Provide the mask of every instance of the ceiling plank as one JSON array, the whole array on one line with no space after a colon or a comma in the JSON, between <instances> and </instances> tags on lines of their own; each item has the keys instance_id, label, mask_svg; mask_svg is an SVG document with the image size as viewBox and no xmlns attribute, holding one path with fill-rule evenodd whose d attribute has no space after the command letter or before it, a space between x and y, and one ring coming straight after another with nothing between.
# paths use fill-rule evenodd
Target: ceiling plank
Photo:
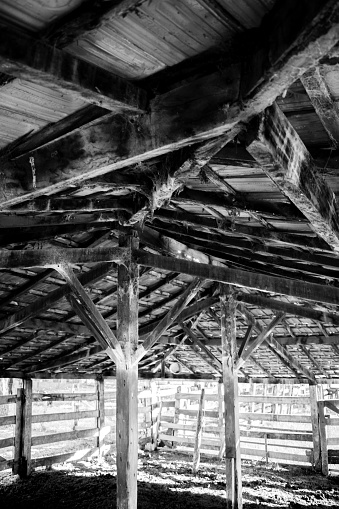
<instances>
[{"instance_id":1,"label":"ceiling plank","mask_svg":"<svg viewBox=\"0 0 339 509\"><path fill-rule=\"evenodd\" d=\"M233 139L240 125L259 113L273 101L310 67L315 66L321 57L327 54L337 41L339 6L335 0L300 0L296 6L294 0L285 0L268 15L262 27L256 32L256 39L249 46L246 33L246 47L250 47L250 54L241 57L237 63L204 77L193 81L164 94L155 97L150 106L150 113L136 117L132 123L122 115L112 115L111 119L101 119L72 133L34 153L35 167L38 168L36 186L33 186L28 158L16 161L16 165L3 166L3 184L12 183L6 186L7 194L3 192L1 204L12 205L21 201L20 194L29 199L44 194L56 193L70 186L112 171L138 163L209 138L225 135ZM9 47L4 36L4 47ZM78 157L73 157L76 146ZM49 157L51 153L57 154L54 158Z\"/></svg>"},{"instance_id":2,"label":"ceiling plank","mask_svg":"<svg viewBox=\"0 0 339 509\"><path fill-rule=\"evenodd\" d=\"M24 80L41 85L45 85L52 90L56 90L62 93L73 93L86 101L115 112L136 114L144 111L147 103L147 97L146 92L125 80L105 70L77 58L57 48L23 33L17 33L7 26L2 26L0 44L0 71Z\"/></svg>"},{"instance_id":3,"label":"ceiling plank","mask_svg":"<svg viewBox=\"0 0 339 509\"><path fill-rule=\"evenodd\" d=\"M309 221L311 226L316 233L327 242L332 249L339 251L339 208L335 195L326 182L318 173L310 155L299 136L278 106L273 105L260 116L259 121L253 131L248 134L247 150L262 166L264 172L305 216Z\"/></svg>"},{"instance_id":4,"label":"ceiling plank","mask_svg":"<svg viewBox=\"0 0 339 509\"><path fill-rule=\"evenodd\" d=\"M61 47L67 46L81 37L99 29L104 24L110 20L117 17L124 17L129 13L137 12L143 3L150 0L101 0L94 2L91 0L86 0L70 12L50 24L41 35L52 44Z\"/></svg>"}]
</instances>

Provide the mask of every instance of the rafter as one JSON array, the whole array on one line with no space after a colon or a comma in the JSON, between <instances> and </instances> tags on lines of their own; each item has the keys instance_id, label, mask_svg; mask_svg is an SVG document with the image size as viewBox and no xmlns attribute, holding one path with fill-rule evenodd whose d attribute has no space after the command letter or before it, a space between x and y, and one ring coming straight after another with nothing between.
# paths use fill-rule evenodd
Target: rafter
<instances>
[{"instance_id":1,"label":"rafter","mask_svg":"<svg viewBox=\"0 0 339 509\"><path fill-rule=\"evenodd\" d=\"M239 357L235 365L236 369L240 369L246 361L253 353L271 334L276 326L282 321L284 317L284 313L278 313L273 319L266 329L261 331L256 338L250 342L246 350L242 352L241 357ZM254 326L255 328L255 323Z\"/></svg>"},{"instance_id":2,"label":"rafter","mask_svg":"<svg viewBox=\"0 0 339 509\"><path fill-rule=\"evenodd\" d=\"M247 149L250 153L262 166L263 171L309 220L311 226L316 233L327 242L330 247L337 251L339 250L339 208L335 195L323 178L319 175L308 151L299 136L290 123L278 107L274 105L266 110L261 116L255 128L249 135L247 143Z\"/></svg>"},{"instance_id":3,"label":"rafter","mask_svg":"<svg viewBox=\"0 0 339 509\"><path fill-rule=\"evenodd\" d=\"M138 252L136 256L138 263L144 266L150 266L169 271L177 271L189 275L215 281L252 289L256 289L267 292L290 296L302 299L339 305L339 289L326 285L322 285L314 283L308 283L298 280L292 279L288 279L236 269L230 269L223 266L218 266L195 262L177 258L176 260L172 258L156 255L149 253Z\"/></svg>"},{"instance_id":4,"label":"rafter","mask_svg":"<svg viewBox=\"0 0 339 509\"><path fill-rule=\"evenodd\" d=\"M315 65L337 42L338 4L333 0L324 2L300 0L296 9L295 2L288 0L271 11L256 34L253 44L248 45L247 34L243 34L250 52L238 61L224 69L176 87L169 92L155 97L150 105L150 114L141 115L131 124L123 116L115 115L109 121L101 119L34 152L35 166L40 169L35 188L32 182L19 180L25 172L29 176L30 169L27 154L23 160L17 159L16 166L3 167L3 183L11 182L10 192L7 186L0 205L13 205L25 199L30 199L43 194L55 193L91 178L144 161L203 140L219 136L228 136L232 140L242 122L246 122L270 104L310 67ZM75 142L80 156L75 160L69 160L66 155L74 148ZM50 157L51 152L57 154L55 158ZM292 17L295 23L290 23Z\"/></svg>"},{"instance_id":5,"label":"rafter","mask_svg":"<svg viewBox=\"0 0 339 509\"><path fill-rule=\"evenodd\" d=\"M7 331L23 324L25 321L30 319L41 313L50 307L56 302L67 296L71 290L66 284L64 286L53 291L43 297L38 299L31 304L27 306L15 313L1 320L0 321L0 334L3 334ZM93 269L79 276L79 282L84 286L95 282L105 276L115 268L115 264L111 263L98 264L94 269Z\"/></svg>"},{"instance_id":6,"label":"rafter","mask_svg":"<svg viewBox=\"0 0 339 509\"><path fill-rule=\"evenodd\" d=\"M87 327L114 362L123 362L124 356L120 343L97 308L92 301L70 267L64 263L55 266L56 269L66 281L71 290L71 294L68 297L73 308Z\"/></svg>"},{"instance_id":7,"label":"rafter","mask_svg":"<svg viewBox=\"0 0 339 509\"><path fill-rule=\"evenodd\" d=\"M266 245L272 241L278 241L286 243L292 248L295 247L326 249L327 244L313 236L292 234L255 226L249 226L245 224L232 221L226 217L221 218L213 218L188 212L175 211L163 208L154 212L154 218L162 223L166 223L167 227L171 224L171 229L175 230L182 227L183 222L189 227L200 233L202 228L208 228L216 231L221 236L225 239L236 236L243 236L253 242L260 243L266 251ZM272 246L268 246L268 253ZM156 222L152 224L157 224L157 220Z\"/></svg>"},{"instance_id":8,"label":"rafter","mask_svg":"<svg viewBox=\"0 0 339 509\"><path fill-rule=\"evenodd\" d=\"M294 373L298 376L298 373L302 373L311 383L316 383L316 380L313 374L306 368L302 365L288 352L286 348L279 344L279 342L270 334L265 337L266 344L272 352L283 360ZM254 319L253 323L256 329L259 333L259 337L265 332L257 320ZM243 307L242 312L246 316L253 320L253 316L250 311ZM273 321L280 318L279 321L283 319L284 315L280 313Z\"/></svg>"},{"instance_id":9,"label":"rafter","mask_svg":"<svg viewBox=\"0 0 339 509\"><path fill-rule=\"evenodd\" d=\"M301 80L310 99L315 109L317 114L321 121L330 138L333 148L337 148L339 144L339 111L337 103L333 99L324 79L321 67L316 67L305 72L301 78Z\"/></svg>"},{"instance_id":10,"label":"rafter","mask_svg":"<svg viewBox=\"0 0 339 509\"><path fill-rule=\"evenodd\" d=\"M194 345L199 347L212 362L208 364L210 364L221 376L222 374L222 365L221 361L217 358L215 356L207 347L204 343L202 343L198 337L196 335L191 329L191 328L187 326L183 323L179 324L183 331L188 337L190 342Z\"/></svg>"},{"instance_id":11,"label":"rafter","mask_svg":"<svg viewBox=\"0 0 339 509\"><path fill-rule=\"evenodd\" d=\"M148 352L161 336L175 320L200 290L203 284L203 279L197 278L192 281L192 282L182 294L182 295L171 309L158 324L138 348L134 356L134 362L138 362Z\"/></svg>"}]
</instances>

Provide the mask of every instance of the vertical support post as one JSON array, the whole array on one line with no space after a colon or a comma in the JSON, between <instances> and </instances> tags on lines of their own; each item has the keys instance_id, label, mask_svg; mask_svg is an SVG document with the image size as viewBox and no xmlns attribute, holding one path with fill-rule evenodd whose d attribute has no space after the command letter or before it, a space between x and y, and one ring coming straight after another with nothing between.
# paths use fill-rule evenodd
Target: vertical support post
<instances>
[{"instance_id":1,"label":"vertical support post","mask_svg":"<svg viewBox=\"0 0 339 509\"><path fill-rule=\"evenodd\" d=\"M218 385L218 423L220 438L220 440L219 459L222 460L224 454L225 448L225 437L223 427L224 418L223 403L222 384L222 380L219 380Z\"/></svg>"},{"instance_id":2,"label":"vertical support post","mask_svg":"<svg viewBox=\"0 0 339 509\"><path fill-rule=\"evenodd\" d=\"M180 399L181 388L179 385L177 388L177 391L175 395L175 400L174 419L174 424L178 424L179 422L180 417L180 413L181 397ZM174 428L172 432L172 435L175 436L178 434L176 428ZM176 447L176 442L172 442L172 446L173 448Z\"/></svg>"},{"instance_id":3,"label":"vertical support post","mask_svg":"<svg viewBox=\"0 0 339 509\"><path fill-rule=\"evenodd\" d=\"M119 361L116 366L116 427L117 463L117 509L137 509L137 476L138 454L138 364L132 362L132 357L138 347L138 285L139 273L138 266L130 258L129 263L125 265L119 265L118 272L118 299L117 322L117 338L122 348L124 356L124 361ZM137 238L130 236L122 236L119 243L121 247L129 247L131 250L138 247Z\"/></svg>"},{"instance_id":4,"label":"vertical support post","mask_svg":"<svg viewBox=\"0 0 339 509\"><path fill-rule=\"evenodd\" d=\"M97 400L97 409L98 413L97 420L97 425L98 433L97 442L98 454L101 458L103 454L103 429L105 422L105 416L104 393L104 378L100 378L96 380Z\"/></svg>"},{"instance_id":5,"label":"vertical support post","mask_svg":"<svg viewBox=\"0 0 339 509\"><path fill-rule=\"evenodd\" d=\"M321 455L321 471L323 475L328 476L329 471L328 462L327 438L326 427L326 421L324 409L325 409L324 402L319 400L318 404L319 422L320 439Z\"/></svg>"},{"instance_id":6,"label":"vertical support post","mask_svg":"<svg viewBox=\"0 0 339 509\"><path fill-rule=\"evenodd\" d=\"M151 443L157 445L156 430L156 426L157 420L156 416L157 414L156 410L157 404L156 406L157 400L157 387L156 383L153 379L150 383L151 396L150 403L151 426Z\"/></svg>"},{"instance_id":7,"label":"vertical support post","mask_svg":"<svg viewBox=\"0 0 339 509\"><path fill-rule=\"evenodd\" d=\"M31 474L31 439L32 417L32 379L28 379L23 381L23 388L18 390L17 396L16 413L15 440L14 463L13 472L23 478Z\"/></svg>"},{"instance_id":8,"label":"vertical support post","mask_svg":"<svg viewBox=\"0 0 339 509\"><path fill-rule=\"evenodd\" d=\"M193 466L192 470L195 475L198 472L200 463L200 451L202 438L203 422L204 405L205 397L205 389L202 387L197 416L197 423L195 439L193 458Z\"/></svg>"},{"instance_id":9,"label":"vertical support post","mask_svg":"<svg viewBox=\"0 0 339 509\"><path fill-rule=\"evenodd\" d=\"M227 509L242 509L242 491L241 468L240 443L239 417L238 402L238 379L234 368L237 354L236 331L236 303L231 285L220 285L221 332L222 354L225 412L225 444L226 466L226 505Z\"/></svg>"},{"instance_id":10,"label":"vertical support post","mask_svg":"<svg viewBox=\"0 0 339 509\"><path fill-rule=\"evenodd\" d=\"M265 462L267 466L268 463L269 456L268 451L268 436L266 432L264 435L264 439L265 455Z\"/></svg>"},{"instance_id":11,"label":"vertical support post","mask_svg":"<svg viewBox=\"0 0 339 509\"><path fill-rule=\"evenodd\" d=\"M321 455L320 438L319 417L318 410L317 385L311 385L310 383L309 388L310 405L311 417L312 430L313 446L313 459L314 467L316 471L321 471Z\"/></svg>"}]
</instances>

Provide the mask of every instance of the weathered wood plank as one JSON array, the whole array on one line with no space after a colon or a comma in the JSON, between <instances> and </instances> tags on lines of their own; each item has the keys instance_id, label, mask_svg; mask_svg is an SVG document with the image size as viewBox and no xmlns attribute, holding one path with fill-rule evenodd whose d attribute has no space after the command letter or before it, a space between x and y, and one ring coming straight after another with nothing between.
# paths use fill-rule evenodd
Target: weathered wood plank
<instances>
[{"instance_id":1,"label":"weathered wood plank","mask_svg":"<svg viewBox=\"0 0 339 509\"><path fill-rule=\"evenodd\" d=\"M339 143L339 112L337 103L332 98L324 79L321 67L315 67L310 69L303 74L300 79L315 109L315 110L330 138L333 148L337 148Z\"/></svg>"},{"instance_id":2,"label":"weathered wood plank","mask_svg":"<svg viewBox=\"0 0 339 509\"><path fill-rule=\"evenodd\" d=\"M318 401L319 428L320 438L321 462L321 468L322 474L327 476L329 472L328 461L327 439L326 424L326 420L324 410L324 401Z\"/></svg>"},{"instance_id":3,"label":"weathered wood plank","mask_svg":"<svg viewBox=\"0 0 339 509\"><path fill-rule=\"evenodd\" d=\"M223 376L224 392L225 418L225 445L226 467L226 506L230 509L242 509L242 492L241 469L239 418L238 389L238 384L237 375L235 371L235 365L237 357L236 346L236 303L232 288L222 285L220 291L221 327Z\"/></svg>"},{"instance_id":4,"label":"weathered wood plank","mask_svg":"<svg viewBox=\"0 0 339 509\"><path fill-rule=\"evenodd\" d=\"M25 199L44 194L55 193L87 179L140 162L213 137L225 135L260 112L271 103L310 67L315 65L337 43L338 6L335 0L320 1L299 0L297 8L292 0L288 0L269 16L257 34L257 39L250 45L246 42L250 54L240 62L176 88L170 92L156 97L151 104L150 113L140 117L131 123L117 114L109 121L100 120L90 127L83 128L35 153L35 166L41 168L34 189L29 177L31 170L27 157L16 161L16 166L2 166L7 194L3 193L1 204L14 204L21 201L20 195L25 195ZM235 137L235 132L231 132L229 138ZM55 158L50 157L51 152L57 154Z\"/></svg>"},{"instance_id":5,"label":"weathered wood plank","mask_svg":"<svg viewBox=\"0 0 339 509\"><path fill-rule=\"evenodd\" d=\"M321 285L314 283L304 283L303 281L281 278L255 273L249 271L237 270L185 260L180 258L175 259L138 251L135 255L137 262L144 266L149 266L170 271L175 271L202 278L238 286L242 286L266 292L287 295L302 299L314 301L331 303L337 305L339 304L339 293L338 289L327 285Z\"/></svg>"},{"instance_id":6,"label":"weathered wood plank","mask_svg":"<svg viewBox=\"0 0 339 509\"><path fill-rule=\"evenodd\" d=\"M138 238L135 231L129 235L121 235L119 239L119 245L129 248L129 258L125 265L119 265L118 272L118 302L117 325L117 337L123 353L122 360L118 360L116 367L116 444L117 452L116 456L117 472L117 509L135 509L137 505L137 480L138 458L138 362L133 362L138 344L138 304L139 282L139 266L131 259L131 252L132 248L138 247Z\"/></svg>"},{"instance_id":7,"label":"weathered wood plank","mask_svg":"<svg viewBox=\"0 0 339 509\"><path fill-rule=\"evenodd\" d=\"M190 284L172 308L156 326L152 332L144 339L143 344L139 346L134 355L134 362L139 362L142 358L152 347L161 336L176 319L187 305L195 296L201 288L204 280L197 278Z\"/></svg>"},{"instance_id":8,"label":"weathered wood plank","mask_svg":"<svg viewBox=\"0 0 339 509\"><path fill-rule=\"evenodd\" d=\"M139 113L144 110L146 103L146 93L131 83L105 70L77 58L57 48L23 33L18 34L7 26L1 26L1 32L2 36L0 40L0 70L18 78L49 87L62 93L67 92L72 92L87 101L116 112L124 112Z\"/></svg>"},{"instance_id":9,"label":"weathered wood plank","mask_svg":"<svg viewBox=\"0 0 339 509\"><path fill-rule=\"evenodd\" d=\"M81 263L98 263L103 261L108 262L114 261L117 263L126 261L128 254L127 250L120 248L114 248L83 248L77 249L71 248L65 249L63 248L43 250L0 250L0 268L4 268L39 267L54 267L62 263L68 263L72 264Z\"/></svg>"},{"instance_id":10,"label":"weathered wood plank","mask_svg":"<svg viewBox=\"0 0 339 509\"><path fill-rule=\"evenodd\" d=\"M49 307L57 301L68 295L71 290L66 284L64 286L39 299L23 309L12 315L11 315L0 321L0 331L4 332L22 324L25 321L33 317ZM79 276L80 283L85 286L88 284L93 283L107 274L114 268L114 264L108 264L100 264L93 269Z\"/></svg>"},{"instance_id":11,"label":"weathered wood plank","mask_svg":"<svg viewBox=\"0 0 339 509\"><path fill-rule=\"evenodd\" d=\"M293 127L277 106L275 105L266 110L262 115L254 131L248 135L247 149L250 153L262 166L263 171L272 179L279 188L298 208L309 220L313 230L335 250L339 250L339 208L335 195L323 178L319 175L308 151Z\"/></svg>"},{"instance_id":12,"label":"weathered wood plank","mask_svg":"<svg viewBox=\"0 0 339 509\"><path fill-rule=\"evenodd\" d=\"M203 388L201 392L198 411L197 415L196 432L194 443L193 462L192 471L194 475L198 472L200 463L200 451L202 439L203 423L203 413L204 405L205 389Z\"/></svg>"},{"instance_id":13,"label":"weathered wood plank","mask_svg":"<svg viewBox=\"0 0 339 509\"><path fill-rule=\"evenodd\" d=\"M320 440L319 417L318 409L317 386L315 385L309 385L310 397L311 420L312 426L313 451L314 467L317 471L321 470L321 447Z\"/></svg>"},{"instance_id":14,"label":"weathered wood plank","mask_svg":"<svg viewBox=\"0 0 339 509\"><path fill-rule=\"evenodd\" d=\"M278 313L273 319L266 329L259 334L255 339L250 342L247 348L238 359L235 365L235 369L239 369L243 366L246 361L252 354L270 335L273 331L276 326L282 321L284 317L284 313Z\"/></svg>"},{"instance_id":15,"label":"weathered wood plank","mask_svg":"<svg viewBox=\"0 0 339 509\"><path fill-rule=\"evenodd\" d=\"M88 295L69 265L63 264L55 267L58 272L63 276L69 286L74 297L69 296L72 306L81 319L92 333L102 347L106 349L107 354L111 357L114 362L122 361L123 357L123 353L119 342L105 320Z\"/></svg>"}]
</instances>

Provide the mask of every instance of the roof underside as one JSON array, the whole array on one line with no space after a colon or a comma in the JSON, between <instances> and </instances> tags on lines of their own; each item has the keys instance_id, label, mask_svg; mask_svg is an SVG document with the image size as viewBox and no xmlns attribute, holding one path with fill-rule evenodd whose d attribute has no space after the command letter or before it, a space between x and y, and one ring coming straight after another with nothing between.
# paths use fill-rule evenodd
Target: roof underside
<instances>
[{"instance_id":1,"label":"roof underside","mask_svg":"<svg viewBox=\"0 0 339 509\"><path fill-rule=\"evenodd\" d=\"M201 289L138 364L140 377L172 376L170 367L180 369L179 377L220 378L221 356L219 282L232 283L237 301L237 339L239 348L245 345L245 361L240 370L241 379L285 379L307 381L339 378L339 210L336 202L339 191L339 48L338 2L273 0L83 1L4 0L0 5L1 30L0 37L0 251L0 376L36 377L115 376L115 364L72 308L71 289L49 260L42 262L37 253L55 253L58 249L109 248L119 247L119 235L132 229L138 232L141 252L139 316L140 343L171 310L197 276L199 262L204 279ZM117 321L117 263L97 262L93 253L87 263L72 263L73 270L113 332ZM246 351L278 314L277 324L250 356ZM6 251L31 252L31 262L13 263ZM152 253L169 258L168 264L149 265ZM180 259L192 262L192 269L186 270Z\"/></svg>"}]
</instances>

